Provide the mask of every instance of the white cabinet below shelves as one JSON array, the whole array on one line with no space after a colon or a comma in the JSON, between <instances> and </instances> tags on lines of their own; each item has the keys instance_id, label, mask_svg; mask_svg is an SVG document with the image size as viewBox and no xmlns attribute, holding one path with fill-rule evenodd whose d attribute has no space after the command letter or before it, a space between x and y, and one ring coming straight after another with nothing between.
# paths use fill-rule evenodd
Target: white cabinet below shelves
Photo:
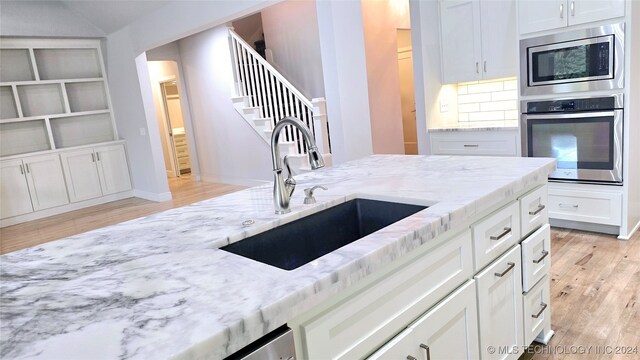
<instances>
[{"instance_id":1,"label":"white cabinet below shelves","mask_svg":"<svg viewBox=\"0 0 640 360\"><path fill-rule=\"evenodd\" d=\"M441 27L442 73L443 83L452 83L504 77L515 76L517 71L516 7L514 1L466 0L440 0Z\"/></svg>"},{"instance_id":2,"label":"white cabinet below shelves","mask_svg":"<svg viewBox=\"0 0 640 360\"><path fill-rule=\"evenodd\" d=\"M63 205L69 203L66 187L60 161L57 154L48 154L50 155L33 156L17 159L6 160L2 161L1 174L2 179L0 195L2 206L0 215L2 219Z\"/></svg>"},{"instance_id":3,"label":"white cabinet below shelves","mask_svg":"<svg viewBox=\"0 0 640 360\"><path fill-rule=\"evenodd\" d=\"M625 12L625 0L551 0L547 1L529 0L522 0L518 2L518 24L520 34L524 34L582 24L624 16Z\"/></svg>"},{"instance_id":4,"label":"white cabinet below shelves","mask_svg":"<svg viewBox=\"0 0 640 360\"><path fill-rule=\"evenodd\" d=\"M60 153L63 165L64 173L69 189L69 195L72 202L76 202L124 191L131 189L130 179L123 145L110 145L93 148L84 148Z\"/></svg>"},{"instance_id":5,"label":"white cabinet below shelves","mask_svg":"<svg viewBox=\"0 0 640 360\"><path fill-rule=\"evenodd\" d=\"M517 156L518 151L517 146L517 140L518 132L516 128L512 130L486 131L482 130L472 131L429 131L430 140L431 154L436 155L471 155L494 156Z\"/></svg>"}]
</instances>

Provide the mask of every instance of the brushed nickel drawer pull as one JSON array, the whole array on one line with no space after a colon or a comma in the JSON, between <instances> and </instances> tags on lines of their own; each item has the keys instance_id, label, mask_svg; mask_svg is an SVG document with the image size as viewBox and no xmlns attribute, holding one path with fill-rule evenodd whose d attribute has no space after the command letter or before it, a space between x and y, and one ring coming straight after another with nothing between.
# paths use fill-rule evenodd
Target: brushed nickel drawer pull
<instances>
[{"instance_id":1,"label":"brushed nickel drawer pull","mask_svg":"<svg viewBox=\"0 0 640 360\"><path fill-rule=\"evenodd\" d=\"M549 253L550 252L545 250L542 252L542 256L538 259L533 261L534 264L537 264L541 262L548 256Z\"/></svg>"},{"instance_id":2,"label":"brushed nickel drawer pull","mask_svg":"<svg viewBox=\"0 0 640 360\"><path fill-rule=\"evenodd\" d=\"M467 147L471 147L476 148L480 146L477 144L465 144L462 146Z\"/></svg>"},{"instance_id":3,"label":"brushed nickel drawer pull","mask_svg":"<svg viewBox=\"0 0 640 360\"><path fill-rule=\"evenodd\" d=\"M420 344L420 347L426 351L427 358L426 358L427 360L431 360L430 354L430 350L429 346L428 346L424 344Z\"/></svg>"},{"instance_id":4,"label":"brushed nickel drawer pull","mask_svg":"<svg viewBox=\"0 0 640 360\"><path fill-rule=\"evenodd\" d=\"M536 319L540 317L540 316L544 311L547 307L548 305L546 303L542 303L540 304L542 307L537 314L531 315L532 317Z\"/></svg>"},{"instance_id":5,"label":"brushed nickel drawer pull","mask_svg":"<svg viewBox=\"0 0 640 360\"><path fill-rule=\"evenodd\" d=\"M543 210L547 207L546 206L541 204L540 204L536 210L534 211L529 211L529 215L531 215L533 216L538 214Z\"/></svg>"},{"instance_id":6,"label":"brushed nickel drawer pull","mask_svg":"<svg viewBox=\"0 0 640 360\"><path fill-rule=\"evenodd\" d=\"M558 206L562 208L568 208L577 209L579 205L577 204L567 204L559 203L559 205Z\"/></svg>"},{"instance_id":7,"label":"brushed nickel drawer pull","mask_svg":"<svg viewBox=\"0 0 640 360\"><path fill-rule=\"evenodd\" d=\"M498 277L502 277L508 273L511 270L515 267L515 263L511 262L506 263L509 265L508 268L501 273L494 273L494 275Z\"/></svg>"},{"instance_id":8,"label":"brushed nickel drawer pull","mask_svg":"<svg viewBox=\"0 0 640 360\"><path fill-rule=\"evenodd\" d=\"M509 227L505 227L503 232L500 234L496 236L492 235L490 237L491 240L499 240L501 239L510 233L512 229Z\"/></svg>"},{"instance_id":9,"label":"brushed nickel drawer pull","mask_svg":"<svg viewBox=\"0 0 640 360\"><path fill-rule=\"evenodd\" d=\"M410 355L408 355L406 359L409 360L416 360L418 359Z\"/></svg>"}]
</instances>

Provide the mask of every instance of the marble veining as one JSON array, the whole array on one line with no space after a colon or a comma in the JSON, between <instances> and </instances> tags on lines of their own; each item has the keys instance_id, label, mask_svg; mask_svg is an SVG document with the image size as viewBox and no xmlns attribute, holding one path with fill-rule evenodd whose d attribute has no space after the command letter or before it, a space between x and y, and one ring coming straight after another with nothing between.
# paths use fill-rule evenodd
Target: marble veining
<instances>
[{"instance_id":1,"label":"marble veining","mask_svg":"<svg viewBox=\"0 0 640 360\"><path fill-rule=\"evenodd\" d=\"M8 254L0 256L0 358L9 359L217 359L225 357L385 265L446 231L468 225L473 217L534 185L543 183L555 166L554 159L435 156L406 156L386 155L367 158L297 176L298 188L291 201L292 213L277 216L273 212L271 185L260 186ZM435 205L290 272L219 250L223 246L350 199L357 196ZM319 184L327 186L330 190L316 192L317 204L304 205L302 188ZM248 219L256 222L248 227L242 224Z\"/></svg>"}]
</instances>

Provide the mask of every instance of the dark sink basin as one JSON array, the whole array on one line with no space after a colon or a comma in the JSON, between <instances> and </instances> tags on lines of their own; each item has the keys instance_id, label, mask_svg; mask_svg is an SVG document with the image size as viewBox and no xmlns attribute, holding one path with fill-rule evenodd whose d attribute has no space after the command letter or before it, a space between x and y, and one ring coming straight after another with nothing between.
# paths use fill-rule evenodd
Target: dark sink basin
<instances>
[{"instance_id":1,"label":"dark sink basin","mask_svg":"<svg viewBox=\"0 0 640 360\"><path fill-rule=\"evenodd\" d=\"M293 270L339 248L359 239L426 208L425 206L389 202L365 199L355 199L324 210L223 247L220 249L286 270Z\"/></svg>"}]
</instances>

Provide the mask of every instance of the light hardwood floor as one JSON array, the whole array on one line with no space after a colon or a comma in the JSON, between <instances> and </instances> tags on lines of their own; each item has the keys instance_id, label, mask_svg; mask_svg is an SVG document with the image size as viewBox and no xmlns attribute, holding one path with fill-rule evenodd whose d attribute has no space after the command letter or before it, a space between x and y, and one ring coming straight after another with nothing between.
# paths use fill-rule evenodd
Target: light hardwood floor
<instances>
[{"instance_id":1,"label":"light hardwood floor","mask_svg":"<svg viewBox=\"0 0 640 360\"><path fill-rule=\"evenodd\" d=\"M612 236L579 231L554 228L552 233L551 304L552 327L556 333L548 346L538 344L530 348L531 354L526 354L521 358L538 360L555 359L640 359L640 354L625 355L595 354L595 348L588 354L566 355L574 350L570 347L606 346L627 346L640 348L640 246L640 232L635 234L630 241L621 241ZM171 180L170 185L174 199L169 202L158 203L132 198L80 210L44 219L0 229L0 247L2 253L9 252L172 208L181 206L242 189L238 186L193 182L187 177Z\"/></svg>"},{"instance_id":2,"label":"light hardwood floor","mask_svg":"<svg viewBox=\"0 0 640 360\"><path fill-rule=\"evenodd\" d=\"M553 359L640 359L640 233L638 232L628 241L621 241L612 236L579 231L553 228L551 251L552 256L551 279L551 314L552 328L555 334L548 346L536 345L529 349L535 354L532 358L536 360ZM602 354L623 346L637 349L635 354ZM572 354L584 350L585 354Z\"/></svg>"},{"instance_id":3,"label":"light hardwood floor","mask_svg":"<svg viewBox=\"0 0 640 360\"><path fill-rule=\"evenodd\" d=\"M42 219L6 227L0 229L0 253L3 254L33 246L110 225L193 203L243 189L244 187L232 185L192 181L191 176L183 176L179 178L169 178L169 185L173 199L165 202L154 202L137 198L130 198L90 207Z\"/></svg>"}]
</instances>

